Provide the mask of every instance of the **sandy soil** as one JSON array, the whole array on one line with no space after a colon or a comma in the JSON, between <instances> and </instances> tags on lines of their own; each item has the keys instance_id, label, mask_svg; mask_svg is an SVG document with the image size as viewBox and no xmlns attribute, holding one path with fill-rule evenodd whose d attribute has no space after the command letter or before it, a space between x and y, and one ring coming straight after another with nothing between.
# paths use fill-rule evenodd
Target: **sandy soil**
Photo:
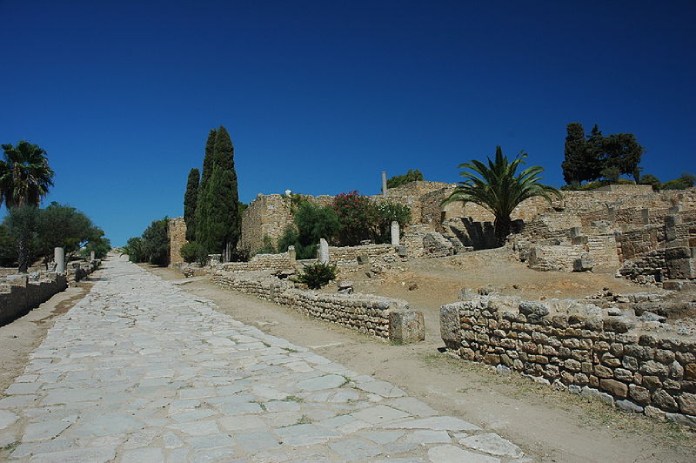
<instances>
[{"instance_id":1,"label":"sandy soil","mask_svg":"<svg viewBox=\"0 0 696 463\"><path fill-rule=\"evenodd\" d=\"M416 261L399 271L388 273L378 280L356 273L341 276L354 280L358 290L399 297L424 310L427 324L427 341L415 345L397 346L333 325L310 319L287 308L221 289L204 277L186 279L173 269L149 268L155 273L192 293L214 301L221 311L272 334L314 349L320 354L358 371L392 382L441 412L457 416L495 431L523 447L526 452L544 462L692 462L696 443L695 433L670 423L660 423L643 417L619 412L604 405L538 385L517 375L499 376L485 366L455 359L437 350L442 347L437 320L437 309L440 304L455 301L461 288L495 287L500 292L530 297L554 292L553 297L592 295L607 285L618 293L643 290L608 275L588 274L540 274L492 253L484 253L435 261ZM87 282L80 287L69 288L23 318L0 329L0 385L3 391L22 372L29 353L38 345L55 318L66 311L88 292L91 283ZM417 289L409 290L415 282Z\"/></svg>"}]
</instances>

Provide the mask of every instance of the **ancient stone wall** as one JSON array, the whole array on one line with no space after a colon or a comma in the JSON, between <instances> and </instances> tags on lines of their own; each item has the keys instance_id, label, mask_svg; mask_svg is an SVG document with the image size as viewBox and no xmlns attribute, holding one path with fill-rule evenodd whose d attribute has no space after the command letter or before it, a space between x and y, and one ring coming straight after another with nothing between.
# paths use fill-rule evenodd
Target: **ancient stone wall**
<instances>
[{"instance_id":1,"label":"ancient stone wall","mask_svg":"<svg viewBox=\"0 0 696 463\"><path fill-rule=\"evenodd\" d=\"M685 338L673 338L644 334L634 330L631 322L627 317L593 316L576 313L550 314L547 305L535 302L512 302L485 297L442 306L440 316L442 337L448 349L463 358L517 371L563 387L580 394L599 397L624 409L647 414L663 416L696 427L696 340Z\"/></svg>"},{"instance_id":2,"label":"ancient stone wall","mask_svg":"<svg viewBox=\"0 0 696 463\"><path fill-rule=\"evenodd\" d=\"M263 241L265 236L269 237L275 245L286 228L292 224L291 197L277 194L270 195L258 195L256 199L249 204L242 217L241 236L238 248L253 254L263 246Z\"/></svg>"},{"instance_id":3,"label":"ancient stone wall","mask_svg":"<svg viewBox=\"0 0 696 463\"><path fill-rule=\"evenodd\" d=\"M232 262L220 264L220 269L229 272L238 272L261 271L269 270L272 271L289 271L295 268L296 263L287 252L276 254L258 254L253 257L247 262Z\"/></svg>"},{"instance_id":4,"label":"ancient stone wall","mask_svg":"<svg viewBox=\"0 0 696 463\"><path fill-rule=\"evenodd\" d=\"M170 246L169 265L172 266L180 264L184 262L180 252L182 246L187 243L186 236L187 228L183 217L173 218L168 220L168 234Z\"/></svg>"},{"instance_id":5,"label":"ancient stone wall","mask_svg":"<svg viewBox=\"0 0 696 463\"><path fill-rule=\"evenodd\" d=\"M11 322L27 313L49 299L55 294L67 288L68 282L65 275L53 273L44 273L31 276L25 274L8 276L3 284L0 284L0 325L4 325Z\"/></svg>"},{"instance_id":6,"label":"ancient stone wall","mask_svg":"<svg viewBox=\"0 0 696 463\"><path fill-rule=\"evenodd\" d=\"M366 245L350 247L351 246L341 247L329 246L329 253L330 263L336 263L342 269L350 269L364 264L385 263L392 263L397 261L399 257L393 246L386 244L380 245Z\"/></svg>"},{"instance_id":7,"label":"ancient stone wall","mask_svg":"<svg viewBox=\"0 0 696 463\"><path fill-rule=\"evenodd\" d=\"M213 281L224 288L249 294L267 301L287 306L308 316L344 326L377 337L401 343L417 342L424 339L424 323L422 313L410 310L406 301L370 295L356 294L329 294L315 291L295 289L291 282L257 272L242 274L217 271L213 276Z\"/></svg>"}]
</instances>

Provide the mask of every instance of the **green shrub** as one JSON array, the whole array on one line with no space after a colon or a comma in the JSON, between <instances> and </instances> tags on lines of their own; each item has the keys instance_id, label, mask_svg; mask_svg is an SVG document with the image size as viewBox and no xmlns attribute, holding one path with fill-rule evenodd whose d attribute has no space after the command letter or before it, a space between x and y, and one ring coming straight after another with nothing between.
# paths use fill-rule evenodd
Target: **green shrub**
<instances>
[{"instance_id":1,"label":"green shrub","mask_svg":"<svg viewBox=\"0 0 696 463\"><path fill-rule=\"evenodd\" d=\"M311 289L318 289L324 286L336 278L337 268L335 264L326 264L317 262L309 265L305 265L302 272L298 276L298 281L306 284Z\"/></svg>"},{"instance_id":2,"label":"green shrub","mask_svg":"<svg viewBox=\"0 0 696 463\"><path fill-rule=\"evenodd\" d=\"M339 245L344 246L352 246L359 245L361 241L365 240L374 239L374 225L377 220L377 212L374 206L370 201L368 197L359 195L357 191L353 191L348 193L342 193L334 197L333 208L338 217L340 225L337 238Z\"/></svg>"},{"instance_id":3,"label":"green shrub","mask_svg":"<svg viewBox=\"0 0 696 463\"><path fill-rule=\"evenodd\" d=\"M375 237L375 242L379 244L384 243L389 243L391 240L391 223L394 221L398 222L402 233L405 226L410 223L411 217L411 212L408 206L398 204L386 201L378 203L374 206L376 210Z\"/></svg>"},{"instance_id":4,"label":"green shrub","mask_svg":"<svg viewBox=\"0 0 696 463\"><path fill-rule=\"evenodd\" d=\"M190 263L196 262L204 266L207 262L207 253L204 247L197 242L193 241L185 244L181 247L180 251L181 255L185 262Z\"/></svg>"}]
</instances>

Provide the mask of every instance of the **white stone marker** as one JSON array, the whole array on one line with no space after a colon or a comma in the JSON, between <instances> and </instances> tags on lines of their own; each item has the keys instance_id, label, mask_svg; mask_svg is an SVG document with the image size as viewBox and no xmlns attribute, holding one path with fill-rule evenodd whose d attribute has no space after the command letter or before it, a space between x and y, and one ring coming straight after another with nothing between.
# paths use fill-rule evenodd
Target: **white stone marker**
<instances>
[{"instance_id":1,"label":"white stone marker","mask_svg":"<svg viewBox=\"0 0 696 463\"><path fill-rule=\"evenodd\" d=\"M328 242L323 238L320 239L318 259L320 263L327 264L329 263L329 249Z\"/></svg>"},{"instance_id":2,"label":"white stone marker","mask_svg":"<svg viewBox=\"0 0 696 463\"><path fill-rule=\"evenodd\" d=\"M391 224L391 244L394 246L399 246L400 244L400 230L399 223L396 221L392 221Z\"/></svg>"},{"instance_id":3,"label":"white stone marker","mask_svg":"<svg viewBox=\"0 0 696 463\"><path fill-rule=\"evenodd\" d=\"M56 264L56 270L55 268L56 273L65 273L66 269L65 268L65 255L64 248L60 247L54 247L54 260Z\"/></svg>"}]
</instances>

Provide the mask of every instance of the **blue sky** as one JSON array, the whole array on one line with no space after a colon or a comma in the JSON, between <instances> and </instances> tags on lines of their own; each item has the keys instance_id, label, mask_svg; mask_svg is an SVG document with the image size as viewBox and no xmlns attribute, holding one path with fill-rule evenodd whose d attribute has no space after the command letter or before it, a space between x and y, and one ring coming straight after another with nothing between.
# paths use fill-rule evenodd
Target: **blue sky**
<instances>
[{"instance_id":1,"label":"blue sky","mask_svg":"<svg viewBox=\"0 0 696 463\"><path fill-rule=\"evenodd\" d=\"M0 55L3 64L0 74L0 143L14 143L24 138L43 147L56 174L54 187L46 200L69 204L87 213L118 246L139 233L154 219L182 215L185 185L189 169L201 165L208 130L224 124L233 138L241 201L249 202L259 193L280 193L287 189L308 194L335 194L355 189L365 194L378 194L382 169L392 176L416 167L430 180L457 182L459 163L492 155L497 144L511 157L524 149L530 163L544 166L546 183L561 186L565 126L572 121L582 122L588 132L596 122L605 134L631 131L646 150L641 167L665 181L696 169L696 91L696 1L682 1L360 1L64 1L0 0Z\"/></svg>"}]
</instances>

